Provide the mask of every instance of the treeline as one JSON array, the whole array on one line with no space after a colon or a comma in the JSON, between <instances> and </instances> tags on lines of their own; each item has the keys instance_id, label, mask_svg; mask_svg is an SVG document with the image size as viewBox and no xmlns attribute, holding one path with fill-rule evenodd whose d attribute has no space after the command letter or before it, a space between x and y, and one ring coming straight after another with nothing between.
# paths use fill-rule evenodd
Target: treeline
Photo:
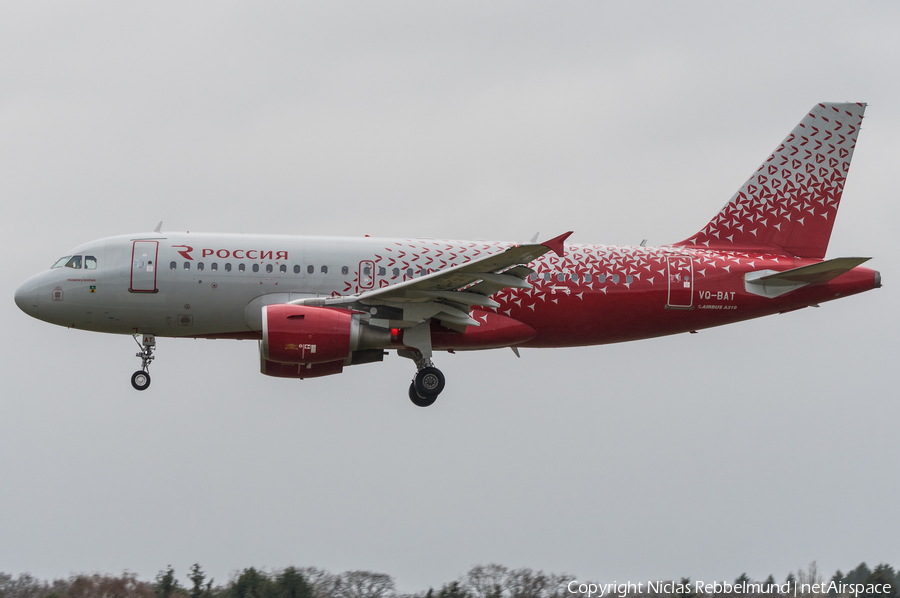
<instances>
[{"instance_id":1,"label":"treeline","mask_svg":"<svg viewBox=\"0 0 900 598\"><path fill-rule=\"evenodd\" d=\"M617 590L599 582L589 582L568 574L546 573L529 569L512 569L496 564L476 566L459 579L415 594L396 593L394 578L386 574L367 571L349 571L337 574L313 567L298 568L292 567L269 571L251 567L235 573L226 583L216 584L196 563L181 581L171 566L159 573L153 581L138 579L137 574L126 572L118 576L104 574L78 575L52 581L40 580L26 573L15 577L0 572L0 598L573 598L600 598L600 587L604 596L639 598L689 598L712 595L735 595L739 592L697 592L689 577L673 583L671 593L651 592L645 583L638 592L630 588ZM745 574L740 575L731 585L757 584L770 589L760 592L740 592L741 596L770 596L789 586L791 596L849 596L861 598L874 592L852 590L860 586L891 589L877 592L879 597L900 598L900 573L885 563L870 570L864 562L844 575L839 569L829 580L823 579L814 562L808 569L789 574L782 583L770 576L761 582L752 580ZM818 591L802 591L804 585L820 584ZM839 589L830 591L822 590L827 584Z\"/></svg>"}]
</instances>

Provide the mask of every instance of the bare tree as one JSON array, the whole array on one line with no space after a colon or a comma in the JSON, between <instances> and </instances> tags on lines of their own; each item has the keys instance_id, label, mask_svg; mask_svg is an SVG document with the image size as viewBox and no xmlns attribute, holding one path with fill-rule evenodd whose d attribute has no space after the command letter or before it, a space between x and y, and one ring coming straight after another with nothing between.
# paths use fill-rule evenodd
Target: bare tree
<instances>
[{"instance_id":1,"label":"bare tree","mask_svg":"<svg viewBox=\"0 0 900 598\"><path fill-rule=\"evenodd\" d=\"M8 574L0 573L0 598L41 598L54 592L49 583L34 578L31 574L24 573L15 578Z\"/></svg>"},{"instance_id":2,"label":"bare tree","mask_svg":"<svg viewBox=\"0 0 900 598\"><path fill-rule=\"evenodd\" d=\"M347 571L340 576L340 585L337 598L382 598L393 595L394 581L392 577L386 574L377 573L366 571Z\"/></svg>"},{"instance_id":3,"label":"bare tree","mask_svg":"<svg viewBox=\"0 0 900 598\"><path fill-rule=\"evenodd\" d=\"M569 582L576 578L574 577L576 576L565 573L556 574L552 573L547 574L546 598L558 598L571 597L572 593L568 592L568 587Z\"/></svg>"},{"instance_id":4,"label":"bare tree","mask_svg":"<svg viewBox=\"0 0 900 598\"><path fill-rule=\"evenodd\" d=\"M549 586L549 579L541 571L535 572L527 568L508 571L506 585L510 598L542 598L547 595L546 591Z\"/></svg>"},{"instance_id":5,"label":"bare tree","mask_svg":"<svg viewBox=\"0 0 900 598\"><path fill-rule=\"evenodd\" d=\"M818 571L816 560L809 564L807 571L798 570L797 582L799 586L798 590L802 593L804 584L821 584L823 580L821 575ZM802 595L807 596L817 595L810 592L803 592Z\"/></svg>"},{"instance_id":6,"label":"bare tree","mask_svg":"<svg viewBox=\"0 0 900 598\"><path fill-rule=\"evenodd\" d=\"M463 579L465 589L476 598L485 598L497 596L501 596L505 589L506 579L509 570L504 566L496 564L490 564L486 565L479 565L472 567Z\"/></svg>"},{"instance_id":7,"label":"bare tree","mask_svg":"<svg viewBox=\"0 0 900 598\"><path fill-rule=\"evenodd\" d=\"M299 570L306 580L312 590L313 594L316 598L339 598L339 592L341 584L341 576L333 574L326 570L313 567L306 567Z\"/></svg>"},{"instance_id":8,"label":"bare tree","mask_svg":"<svg viewBox=\"0 0 900 598\"><path fill-rule=\"evenodd\" d=\"M152 583L138 580L136 574L125 571L120 577L108 575L95 574L91 575L79 575L72 578L67 594L67 598L157 598Z\"/></svg>"}]
</instances>

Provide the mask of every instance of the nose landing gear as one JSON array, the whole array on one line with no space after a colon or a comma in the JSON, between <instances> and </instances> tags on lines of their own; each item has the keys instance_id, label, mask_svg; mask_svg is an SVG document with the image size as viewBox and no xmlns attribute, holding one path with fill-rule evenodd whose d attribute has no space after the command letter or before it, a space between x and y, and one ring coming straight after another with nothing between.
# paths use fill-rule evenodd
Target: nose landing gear
<instances>
[{"instance_id":1,"label":"nose landing gear","mask_svg":"<svg viewBox=\"0 0 900 598\"><path fill-rule=\"evenodd\" d=\"M154 335L144 334L141 342L137 342L137 335L133 336L138 344L141 350L136 356L142 359L141 370L135 371L131 378L131 384L136 390L143 391L149 387L151 379L148 371L150 362L154 359L153 352L156 346Z\"/></svg>"}]
</instances>

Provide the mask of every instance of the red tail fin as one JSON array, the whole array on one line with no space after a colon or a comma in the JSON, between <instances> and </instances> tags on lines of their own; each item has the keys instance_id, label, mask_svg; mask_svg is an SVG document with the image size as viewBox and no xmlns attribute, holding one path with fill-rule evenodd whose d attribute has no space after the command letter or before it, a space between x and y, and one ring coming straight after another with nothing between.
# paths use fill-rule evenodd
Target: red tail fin
<instances>
[{"instance_id":1,"label":"red tail fin","mask_svg":"<svg viewBox=\"0 0 900 598\"><path fill-rule=\"evenodd\" d=\"M766 252L812 258L824 258L832 230L866 105L862 103L822 103L815 106L704 229L689 239L675 244L737 251Z\"/></svg>"}]
</instances>

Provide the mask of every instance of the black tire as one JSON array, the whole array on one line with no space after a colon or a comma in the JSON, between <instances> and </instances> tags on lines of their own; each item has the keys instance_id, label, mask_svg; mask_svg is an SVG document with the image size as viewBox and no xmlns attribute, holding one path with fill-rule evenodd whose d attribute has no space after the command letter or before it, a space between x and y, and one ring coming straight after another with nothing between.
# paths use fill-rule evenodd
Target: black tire
<instances>
[{"instance_id":1,"label":"black tire","mask_svg":"<svg viewBox=\"0 0 900 598\"><path fill-rule=\"evenodd\" d=\"M150 377L149 373L142 370L139 370L134 373L131 378L131 384L135 390L142 391L148 388L150 384Z\"/></svg>"},{"instance_id":2,"label":"black tire","mask_svg":"<svg viewBox=\"0 0 900 598\"><path fill-rule=\"evenodd\" d=\"M424 397L436 396L440 394L444 388L445 384L445 379L442 373L437 368L428 366L418 371L414 379L415 391L419 396Z\"/></svg>"},{"instance_id":3,"label":"black tire","mask_svg":"<svg viewBox=\"0 0 900 598\"><path fill-rule=\"evenodd\" d=\"M437 395L425 398L421 397L416 391L415 387L415 383L411 383L409 389L409 397L413 404L419 407L427 407L432 405L436 401Z\"/></svg>"}]
</instances>

